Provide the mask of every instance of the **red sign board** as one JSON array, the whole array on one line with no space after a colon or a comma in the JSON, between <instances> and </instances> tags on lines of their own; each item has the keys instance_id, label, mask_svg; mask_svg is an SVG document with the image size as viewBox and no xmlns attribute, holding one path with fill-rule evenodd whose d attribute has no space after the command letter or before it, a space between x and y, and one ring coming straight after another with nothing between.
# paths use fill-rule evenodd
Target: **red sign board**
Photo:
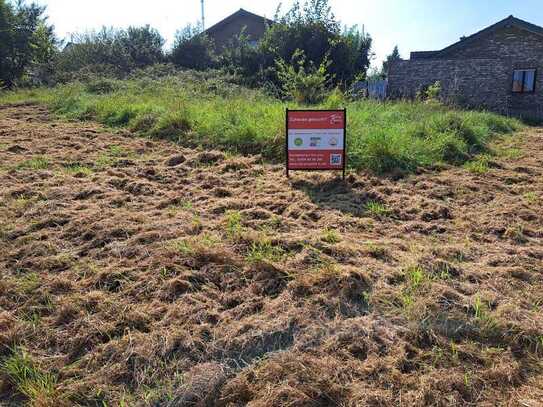
<instances>
[{"instance_id":1,"label":"red sign board","mask_svg":"<svg viewBox=\"0 0 543 407\"><path fill-rule=\"evenodd\" d=\"M346 110L287 110L286 119L287 126L286 130L287 136L286 144L287 164L287 176L290 170L342 170L345 175L346 161Z\"/></svg>"}]
</instances>

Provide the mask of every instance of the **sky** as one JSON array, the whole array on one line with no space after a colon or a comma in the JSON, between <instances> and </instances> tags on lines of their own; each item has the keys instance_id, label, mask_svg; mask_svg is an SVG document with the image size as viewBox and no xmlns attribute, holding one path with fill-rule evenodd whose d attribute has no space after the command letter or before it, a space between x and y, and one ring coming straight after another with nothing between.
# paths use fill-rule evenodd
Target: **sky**
<instances>
[{"instance_id":1,"label":"sky","mask_svg":"<svg viewBox=\"0 0 543 407\"><path fill-rule=\"evenodd\" d=\"M474 33L512 14L537 25L543 25L543 0L339 0L329 0L335 15L345 25L363 27L374 39L374 66L378 66L397 44L403 58L409 58L410 51L439 50L457 41L462 36ZM200 21L200 0L37 0L41 5L46 5L50 23L55 24L57 35L65 39L72 33L96 29L105 26L125 27L149 24L160 31L171 45L176 31L189 23ZM279 0L205 0L206 28L214 24L241 8L272 19L279 4ZM283 10L287 9L293 0L283 0Z\"/></svg>"}]
</instances>

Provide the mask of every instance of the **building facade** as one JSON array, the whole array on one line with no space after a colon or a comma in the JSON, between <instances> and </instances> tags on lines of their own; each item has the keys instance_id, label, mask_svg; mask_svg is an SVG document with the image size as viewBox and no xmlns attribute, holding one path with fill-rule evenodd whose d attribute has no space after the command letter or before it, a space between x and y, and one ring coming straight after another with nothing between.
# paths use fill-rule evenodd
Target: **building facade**
<instances>
[{"instance_id":1,"label":"building facade","mask_svg":"<svg viewBox=\"0 0 543 407\"><path fill-rule=\"evenodd\" d=\"M539 76L543 73L543 28L511 16L440 51L412 52L410 60L401 60L392 64L389 73L389 96L393 98L413 98L420 91L438 81L442 84L441 97L446 101L469 107L487 109L508 115L523 117L528 119L543 120L543 77Z\"/></svg>"}]
</instances>

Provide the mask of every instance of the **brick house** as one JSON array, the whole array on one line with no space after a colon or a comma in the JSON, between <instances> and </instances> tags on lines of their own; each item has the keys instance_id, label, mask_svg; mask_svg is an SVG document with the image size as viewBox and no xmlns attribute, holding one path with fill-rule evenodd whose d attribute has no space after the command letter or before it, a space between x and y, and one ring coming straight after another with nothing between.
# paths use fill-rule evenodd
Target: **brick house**
<instances>
[{"instance_id":1,"label":"brick house","mask_svg":"<svg viewBox=\"0 0 543 407\"><path fill-rule=\"evenodd\" d=\"M389 73L389 96L393 98L405 97L410 98L414 97L418 91L437 81L441 81L442 89L441 96L447 101L470 107L483 108L510 115L539 120L543 120L543 77L539 77L543 70L543 28L511 16L442 50L438 51L412 52L409 60L401 60L391 65Z\"/></svg>"},{"instance_id":2,"label":"brick house","mask_svg":"<svg viewBox=\"0 0 543 407\"><path fill-rule=\"evenodd\" d=\"M232 38L238 36L244 29L244 33L248 36L249 41L255 44L263 38L267 26L273 24L273 21L247 11L241 8L240 10L231 15L213 26L204 31L213 40L218 51L222 50Z\"/></svg>"}]
</instances>

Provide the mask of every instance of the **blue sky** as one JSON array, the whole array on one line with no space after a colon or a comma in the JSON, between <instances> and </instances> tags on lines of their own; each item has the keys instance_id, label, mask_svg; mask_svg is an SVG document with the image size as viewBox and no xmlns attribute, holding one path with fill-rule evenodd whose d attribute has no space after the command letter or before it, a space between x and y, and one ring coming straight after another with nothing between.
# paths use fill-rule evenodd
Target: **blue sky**
<instances>
[{"instance_id":1,"label":"blue sky","mask_svg":"<svg viewBox=\"0 0 543 407\"><path fill-rule=\"evenodd\" d=\"M336 15L344 24L364 26L374 39L375 65L379 65L383 58L390 53L394 45L398 44L403 57L408 58L411 51L440 49L456 41L463 35L469 35L512 14L535 24L543 25L543 0L339 0L331 0L331 4ZM50 21L56 26L57 32L63 38L74 32L96 29L104 25L122 27L149 24L156 28L171 42L176 30L189 23L194 23L200 19L200 0L156 0L152 1L130 0L36 0L42 4L47 5ZM242 8L272 18L278 5L278 0L206 0L206 26L214 24L238 9ZM283 10L293 2L290 0L283 0Z\"/></svg>"}]
</instances>

